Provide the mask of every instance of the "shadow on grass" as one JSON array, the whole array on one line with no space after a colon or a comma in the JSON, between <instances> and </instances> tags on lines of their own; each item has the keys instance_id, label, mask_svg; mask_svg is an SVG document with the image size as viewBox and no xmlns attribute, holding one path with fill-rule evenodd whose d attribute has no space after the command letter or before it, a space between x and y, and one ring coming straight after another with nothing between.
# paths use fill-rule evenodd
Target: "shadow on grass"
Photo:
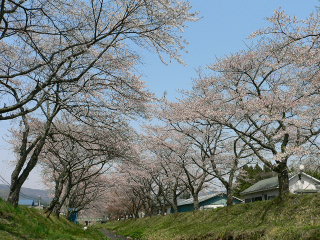
<instances>
[{"instance_id":1,"label":"shadow on grass","mask_svg":"<svg viewBox=\"0 0 320 240\"><path fill-rule=\"evenodd\" d=\"M264 211L263 211L258 223L257 224L256 226L258 227L264 224L262 223L265 223L266 217L267 216L269 212L271 212L277 199L275 199L266 206L264 207Z\"/></svg>"},{"instance_id":2,"label":"shadow on grass","mask_svg":"<svg viewBox=\"0 0 320 240\"><path fill-rule=\"evenodd\" d=\"M26 240L31 239L26 237L25 236L18 232L14 231L13 230L9 228L10 229L3 227L1 224L0 226L0 230L1 230L10 234L11 235L20 239Z\"/></svg>"}]
</instances>

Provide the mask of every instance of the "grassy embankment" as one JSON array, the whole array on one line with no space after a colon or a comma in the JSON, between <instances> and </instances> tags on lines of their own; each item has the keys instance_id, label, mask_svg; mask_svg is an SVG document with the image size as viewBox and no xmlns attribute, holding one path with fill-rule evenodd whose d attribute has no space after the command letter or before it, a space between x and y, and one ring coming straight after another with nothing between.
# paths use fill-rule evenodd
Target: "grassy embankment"
<instances>
[{"instance_id":1,"label":"grassy embankment","mask_svg":"<svg viewBox=\"0 0 320 240\"><path fill-rule=\"evenodd\" d=\"M224 208L186 213L172 214L165 216L158 216L134 220L110 222L102 226L108 229L115 230L120 234L140 239L157 240L175 240L179 239L190 240L210 239L215 240L222 240L226 239L231 240L239 239L248 240L258 239L271 240L294 240L298 239L309 240L315 240L320 239L320 195L309 194L311 195L291 195L285 202L281 202L277 199L270 201L236 205L229 208Z\"/></svg>"},{"instance_id":2,"label":"grassy embankment","mask_svg":"<svg viewBox=\"0 0 320 240\"><path fill-rule=\"evenodd\" d=\"M102 234L95 229L84 231L82 227L69 222L65 219L62 218L58 219L54 217L46 218L39 210L22 207L15 208L11 205L0 199L0 240L18 240L22 239L27 240L43 239L68 240L101 240L105 239Z\"/></svg>"}]
</instances>

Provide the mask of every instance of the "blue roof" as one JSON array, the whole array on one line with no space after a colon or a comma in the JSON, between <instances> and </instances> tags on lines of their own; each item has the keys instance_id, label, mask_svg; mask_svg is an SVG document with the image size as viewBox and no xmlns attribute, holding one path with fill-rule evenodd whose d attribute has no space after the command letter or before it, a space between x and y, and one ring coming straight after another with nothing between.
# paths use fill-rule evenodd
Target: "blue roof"
<instances>
[{"instance_id":1,"label":"blue roof","mask_svg":"<svg viewBox=\"0 0 320 240\"><path fill-rule=\"evenodd\" d=\"M34 200L24 199L20 199L18 203L18 205L27 206L34 206L35 205Z\"/></svg>"}]
</instances>

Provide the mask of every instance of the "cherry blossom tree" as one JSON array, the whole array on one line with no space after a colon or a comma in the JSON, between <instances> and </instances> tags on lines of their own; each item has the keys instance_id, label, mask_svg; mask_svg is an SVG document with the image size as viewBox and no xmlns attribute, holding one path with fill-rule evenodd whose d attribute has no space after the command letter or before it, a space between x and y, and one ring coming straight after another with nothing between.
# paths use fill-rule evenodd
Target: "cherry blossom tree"
<instances>
[{"instance_id":1,"label":"cherry blossom tree","mask_svg":"<svg viewBox=\"0 0 320 240\"><path fill-rule=\"evenodd\" d=\"M289 192L288 169L288 162L293 161L306 153L306 149L319 133L319 97L318 70L312 67L308 68L299 65L294 61L288 61L288 53L285 48L275 52L273 46L268 45L256 46L254 50L243 51L221 59L209 67L213 74L200 78L196 83L193 90L189 92L189 97L183 100L186 109L178 109L190 118L190 112L194 113L192 117L196 119L209 119L227 128L239 137L243 143L250 148L257 158L278 174L280 197Z\"/></svg>"},{"instance_id":2,"label":"cherry blossom tree","mask_svg":"<svg viewBox=\"0 0 320 240\"><path fill-rule=\"evenodd\" d=\"M142 200L136 196L132 189L125 184L118 175L113 175L114 179L117 179L117 185L110 184L105 197L106 206L105 204L107 214L109 218L117 220L124 219L134 216L137 217L139 216L139 211L143 210Z\"/></svg>"},{"instance_id":3,"label":"cherry blossom tree","mask_svg":"<svg viewBox=\"0 0 320 240\"><path fill-rule=\"evenodd\" d=\"M113 125L108 127L101 125L99 128L86 125L73 124L60 122L52 129L40 156L40 160L45 172L44 175L49 182L54 182L55 189L54 193L54 197L46 211L49 216L53 210L58 215L63 205L67 202L69 206L80 208L80 206L89 204L93 196L98 193L94 189L103 187L98 182L114 161L119 161L129 153L129 146L128 142L131 138L130 133L130 129Z\"/></svg>"},{"instance_id":4,"label":"cherry blossom tree","mask_svg":"<svg viewBox=\"0 0 320 240\"><path fill-rule=\"evenodd\" d=\"M108 70L112 76L107 76L102 72L97 71L92 75L88 75L81 80L74 84L60 84L46 91L48 98L43 103L38 110L23 116L19 131L14 131L16 136L20 136L14 141L19 156L16 167L12 175L10 194L8 200L17 205L20 188L30 173L37 163L39 154L45 143L53 123L56 116L69 114L73 116L74 120L83 123L100 126L109 121L108 124L113 120L115 127L120 118L127 118L128 116L141 115L145 112L145 104L149 100L151 95L143 89L144 87L136 76L129 73L132 66L128 61L130 61L130 57L113 67L110 66ZM37 131L32 133L30 123L36 123L33 129ZM127 84L123 86L124 79L126 79ZM21 113L25 111L24 107L21 107ZM23 168L26 164L29 167Z\"/></svg>"},{"instance_id":5,"label":"cherry blossom tree","mask_svg":"<svg viewBox=\"0 0 320 240\"><path fill-rule=\"evenodd\" d=\"M103 174L93 174L77 184L71 190L66 200L64 205L67 219L69 219L70 214L74 212L83 212L89 208L94 206L92 205L100 200L101 201L104 196L104 192L106 187L106 185Z\"/></svg>"},{"instance_id":6,"label":"cherry blossom tree","mask_svg":"<svg viewBox=\"0 0 320 240\"><path fill-rule=\"evenodd\" d=\"M156 0L151 2L137 0L117 1L67 1L47 1L2 1L0 12L0 27L2 31L0 42L1 49L0 64L0 105L0 120L14 119L18 117L22 117L24 126L20 131L20 143L16 143L19 156L16 167L12 175L10 195L8 200L16 206L21 186L38 161L38 156L43 147L55 117L64 112L68 112L81 122L95 121L102 122L106 117L105 111L110 112L118 111L123 115L143 114L146 108L145 103L149 100L151 95L145 90L143 83L137 75L134 66L140 60L138 54L132 50L133 43L155 51L162 57L166 56L180 61L179 52L184 46L184 42L180 36L185 22L194 20L194 14L190 12L189 2ZM43 127L37 136L30 132L30 119L35 119Z\"/></svg>"},{"instance_id":7,"label":"cherry blossom tree","mask_svg":"<svg viewBox=\"0 0 320 240\"><path fill-rule=\"evenodd\" d=\"M109 79L109 85L102 84L102 80L98 78L92 80L90 85L76 85L62 86L51 90L50 97L37 111L22 116L22 121L18 131L14 129L14 144L17 154L17 163L12 174L10 192L8 199L12 204L17 204L19 195L20 188L32 170L36 165L40 154L50 133L52 127L56 116L72 116L72 121L76 121L80 124L87 124L98 128L104 127L121 126L119 122L126 127L125 119L129 116L133 116L139 114L143 114L145 108L145 104L150 96L146 93L138 92L132 92L132 84L129 85L130 79L126 72L128 69L128 65L122 68L121 72L116 79ZM127 77L128 87L121 87L122 77ZM131 78L134 85L136 81L135 78ZM115 92L110 96L111 91ZM67 123L71 119L66 119ZM116 67L120 70L121 66ZM47 92L49 96L49 89Z\"/></svg>"},{"instance_id":8,"label":"cherry blossom tree","mask_svg":"<svg viewBox=\"0 0 320 240\"><path fill-rule=\"evenodd\" d=\"M36 110L48 99L47 90L59 84L76 84L89 74L98 76L113 76L114 72L109 70L109 66L121 64L128 56L130 60L139 59L139 55L132 50L132 44L136 44L142 47L154 50L162 57L166 56L180 61L179 51L184 48L185 43L181 36L185 22L195 20L195 15L190 12L190 5L187 1L165 0L154 0L150 1L134 0L119 1L115 0L98 0L88 1L80 0L67 1L54 0L36 1L24 0L20 1L1 1L0 12L0 50L0 91L1 97L0 120L12 119ZM126 81L121 85L126 86Z\"/></svg>"},{"instance_id":9,"label":"cherry blossom tree","mask_svg":"<svg viewBox=\"0 0 320 240\"><path fill-rule=\"evenodd\" d=\"M177 156L172 150L167 148L163 146L163 144L157 137L150 135L144 137L146 149L150 152L150 158L154 158L153 168L149 169L150 174L158 190L160 199L159 198L158 202L160 206L164 201L164 206L170 205L174 213L178 213L178 198L186 189L185 185L182 180L183 176L183 169L177 165ZM166 209L162 209L162 213L164 213Z\"/></svg>"},{"instance_id":10,"label":"cherry blossom tree","mask_svg":"<svg viewBox=\"0 0 320 240\"><path fill-rule=\"evenodd\" d=\"M174 103L164 101L162 109L159 115L161 119L166 125L167 130L179 133L192 148L196 154L197 157L191 159L196 166L204 171L209 175L216 179L222 184L226 191L227 195L227 205L229 206L233 204L233 191L235 178L242 166L253 159L251 157L252 153L248 151L248 146L242 142L240 138L234 134L231 133L229 129L218 123L213 121L209 118L194 118L194 114L192 112L182 115L180 109L188 109L188 106L185 106L183 101Z\"/></svg>"},{"instance_id":11,"label":"cherry blossom tree","mask_svg":"<svg viewBox=\"0 0 320 240\"><path fill-rule=\"evenodd\" d=\"M17 157L15 166L13 171L11 175L11 182L10 189L8 197L8 201L14 205L18 205L19 195L20 191L23 184L26 180L32 170L36 165L38 161L39 156L46 141L47 136L49 135L53 119L58 113L60 109L59 104L47 105L47 109L41 108L42 113L45 115L46 119L45 121L41 121L37 118L32 118L23 114L22 119L20 125L20 129L12 129L13 137L12 142Z\"/></svg>"},{"instance_id":12,"label":"cherry blossom tree","mask_svg":"<svg viewBox=\"0 0 320 240\"><path fill-rule=\"evenodd\" d=\"M139 213L143 212L147 216L157 213L156 200L154 197L152 189L153 187L153 181L149 174L145 170L145 166L140 166L141 162L129 163L127 162L119 166L116 172L109 176L110 181L109 186L107 197L107 208L110 212L108 213L115 215L119 218L126 218L128 215L139 219Z\"/></svg>"},{"instance_id":13,"label":"cherry blossom tree","mask_svg":"<svg viewBox=\"0 0 320 240\"><path fill-rule=\"evenodd\" d=\"M160 151L168 151L170 154L170 158L166 160L171 162L175 169L175 171L171 173L174 177L179 176L179 179L188 190L192 196L194 201L194 207L196 210L199 209L199 195L200 191L204 189L206 185L213 177L210 177L206 159L201 157L201 153L196 149L192 145L184 135L165 126L163 127L158 126L156 127L149 127L154 140L152 141L157 145L158 145L157 149L163 149ZM178 195L178 190L174 195L173 202L169 202L175 209L176 205L176 199ZM179 181L176 181L177 187L179 186ZM182 192L180 188L180 191L179 196Z\"/></svg>"}]
</instances>

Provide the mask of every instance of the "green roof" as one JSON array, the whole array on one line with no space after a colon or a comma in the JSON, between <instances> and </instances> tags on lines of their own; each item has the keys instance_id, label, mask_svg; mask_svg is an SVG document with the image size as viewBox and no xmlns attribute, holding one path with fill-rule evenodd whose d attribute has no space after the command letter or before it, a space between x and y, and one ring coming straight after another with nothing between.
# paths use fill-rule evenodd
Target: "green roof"
<instances>
[{"instance_id":1,"label":"green roof","mask_svg":"<svg viewBox=\"0 0 320 240\"><path fill-rule=\"evenodd\" d=\"M250 193L262 191L266 190L275 189L279 187L278 181L278 177L276 176L277 177L273 177L266 179L260 181L251 186L242 192L241 191L241 195L247 194Z\"/></svg>"}]
</instances>

